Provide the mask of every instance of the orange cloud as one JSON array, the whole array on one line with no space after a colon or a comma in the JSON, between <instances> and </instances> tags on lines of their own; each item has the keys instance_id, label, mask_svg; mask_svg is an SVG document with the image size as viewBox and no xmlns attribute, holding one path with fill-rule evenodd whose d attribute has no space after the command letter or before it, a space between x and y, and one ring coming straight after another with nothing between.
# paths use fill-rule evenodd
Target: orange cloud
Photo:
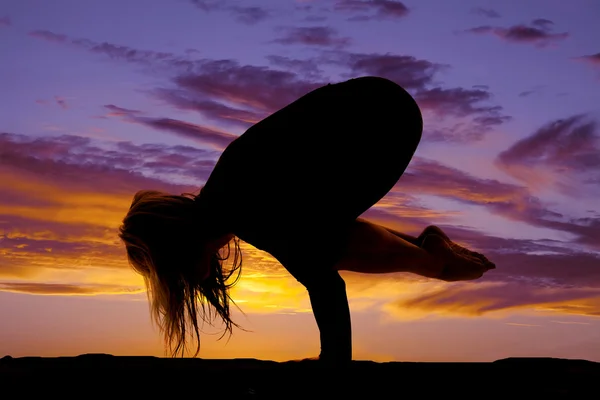
<instances>
[{"instance_id":1,"label":"orange cloud","mask_svg":"<svg viewBox=\"0 0 600 400\"><path fill-rule=\"evenodd\" d=\"M524 311L545 311L588 316L600 316L600 288L580 288L536 287L521 283L488 282L484 283L462 283L449 285L417 295L411 298L407 298L391 303L387 310L402 316L404 310L417 311L423 313L462 316L480 316L485 314L517 310Z\"/></svg>"},{"instance_id":2,"label":"orange cloud","mask_svg":"<svg viewBox=\"0 0 600 400\"><path fill-rule=\"evenodd\" d=\"M131 287L107 285L77 285L50 283L28 282L0 282L0 290L8 292L32 294L55 295L88 295L111 294L134 294L144 292L138 287Z\"/></svg>"}]
</instances>

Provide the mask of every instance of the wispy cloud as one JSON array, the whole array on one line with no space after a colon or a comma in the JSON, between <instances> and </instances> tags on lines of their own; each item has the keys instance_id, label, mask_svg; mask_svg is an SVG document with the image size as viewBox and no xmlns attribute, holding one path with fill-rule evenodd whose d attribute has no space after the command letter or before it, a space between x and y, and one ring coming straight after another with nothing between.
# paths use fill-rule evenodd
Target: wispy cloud
<instances>
[{"instance_id":1,"label":"wispy cloud","mask_svg":"<svg viewBox=\"0 0 600 400\"><path fill-rule=\"evenodd\" d=\"M12 22L10 18L11 17L5 16L1 17L0 18L0 27L7 27L12 25Z\"/></svg>"},{"instance_id":2,"label":"wispy cloud","mask_svg":"<svg viewBox=\"0 0 600 400\"><path fill-rule=\"evenodd\" d=\"M291 71L301 76L305 76L308 78L317 79L322 76L323 72L315 61L310 59L298 59L274 54L266 57L272 65Z\"/></svg>"},{"instance_id":3,"label":"wispy cloud","mask_svg":"<svg viewBox=\"0 0 600 400\"><path fill-rule=\"evenodd\" d=\"M273 12L264 7L254 6L242 6L233 4L227 0L216 1L200 0L190 0L191 3L204 12L208 13L213 12L224 12L228 13L232 16L239 22L250 25L252 25L268 19L273 16Z\"/></svg>"},{"instance_id":4,"label":"wispy cloud","mask_svg":"<svg viewBox=\"0 0 600 400\"><path fill-rule=\"evenodd\" d=\"M425 140L438 140L464 142L481 140L490 130L506 122L510 117L503 114L500 106L493 104L489 88L444 88L436 85L435 75L449 66L405 55L349 52L338 49L321 49L315 57L303 60L274 56L268 58L272 65L287 67L283 69L263 66L246 65L230 59L192 59L174 54L138 50L108 43L98 44L85 39L70 39L62 35L44 31L33 35L103 54L115 60L138 64L163 66L169 70L171 87L167 86L146 90L147 94L158 98L177 108L197 111L207 118L226 126L245 128L281 108L314 89L339 79L329 79L321 74L320 66L333 65L342 68L341 76L346 79L362 75L375 75L387 78L397 83L411 92L425 111L434 113L437 120L443 120L444 126L436 129L430 123ZM316 30L297 28L287 40L306 40L325 45L331 42L334 31L319 26ZM172 131L184 134L183 129L179 123ZM286 68L290 65L296 65L296 70ZM310 32L318 32L313 38ZM149 122L143 118L137 122ZM153 126L168 126L160 123ZM184 133L193 133L187 128Z\"/></svg>"},{"instance_id":5,"label":"wispy cloud","mask_svg":"<svg viewBox=\"0 0 600 400\"><path fill-rule=\"evenodd\" d=\"M67 276L81 283L76 271L87 270L92 278L113 274L105 271L121 271L127 266L124 251L118 240L117 229L130 204L135 192L143 188L179 193L194 191L208 178L218 153L185 146L171 146L156 144L135 145L129 142L102 142L79 136L59 136L39 137L2 133L0 137L0 193L0 277L30 279L40 275L54 278Z\"/></svg>"},{"instance_id":6,"label":"wispy cloud","mask_svg":"<svg viewBox=\"0 0 600 400\"><path fill-rule=\"evenodd\" d=\"M69 108L65 98L59 96L55 96L54 98L56 102L61 108L66 110L67 109Z\"/></svg>"},{"instance_id":7,"label":"wispy cloud","mask_svg":"<svg viewBox=\"0 0 600 400\"><path fill-rule=\"evenodd\" d=\"M574 242L586 246L596 251L600 250L597 239L600 235L600 218L592 217L573 219L552 210L539 199L532 194L527 187L503 182L493 179L482 179L460 170L446 166L432 160L426 160L417 157L411 162L411 166L405 173L397 184L397 190L443 197L471 206L477 205L486 209L492 214L506 218L512 221L520 221L532 226L565 232L575 237Z\"/></svg>"},{"instance_id":8,"label":"wispy cloud","mask_svg":"<svg viewBox=\"0 0 600 400\"><path fill-rule=\"evenodd\" d=\"M250 25L253 25L272 17L272 12L263 7L253 6L249 7L241 6L232 6L230 9L237 21Z\"/></svg>"},{"instance_id":9,"label":"wispy cloud","mask_svg":"<svg viewBox=\"0 0 600 400\"><path fill-rule=\"evenodd\" d=\"M485 89L470 89L458 88L444 89L440 87L421 91L416 93L415 97L420 107L431 111L439 116L452 115L458 117L471 117L474 124L472 129L457 133L451 130L446 133L442 131L438 131L438 139L448 141L464 140L465 141L474 141L481 140L485 134L489 129L509 121L512 117L502 114L502 106L484 104L493 98L491 92Z\"/></svg>"},{"instance_id":10,"label":"wispy cloud","mask_svg":"<svg viewBox=\"0 0 600 400\"><path fill-rule=\"evenodd\" d=\"M54 283L24 282L0 282L0 291L41 295L59 295L63 296L68 295L94 295L109 294L113 295L118 294L132 294L145 292L145 288L141 287L133 287L110 285L81 285Z\"/></svg>"},{"instance_id":11,"label":"wispy cloud","mask_svg":"<svg viewBox=\"0 0 600 400\"><path fill-rule=\"evenodd\" d=\"M341 48L347 46L351 43L351 39L348 37L341 37L336 30L328 26L314 26L312 27L281 27L276 30L283 31L284 35L281 37L273 40L273 42L286 45L295 44L299 44L311 46L315 46Z\"/></svg>"},{"instance_id":12,"label":"wispy cloud","mask_svg":"<svg viewBox=\"0 0 600 400\"><path fill-rule=\"evenodd\" d=\"M384 19L397 19L406 17L410 11L408 7L401 1L389 0L337 0L334 5L334 10L351 14L348 20L353 21L383 20Z\"/></svg>"},{"instance_id":13,"label":"wispy cloud","mask_svg":"<svg viewBox=\"0 0 600 400\"><path fill-rule=\"evenodd\" d=\"M103 106L108 110L109 110L108 116L127 116L134 115L143 114L143 112L139 110L135 110L119 107L111 104Z\"/></svg>"},{"instance_id":14,"label":"wispy cloud","mask_svg":"<svg viewBox=\"0 0 600 400\"><path fill-rule=\"evenodd\" d=\"M578 57L575 57L575 60L582 61L594 67L599 68L600 68L600 51L599 53L586 55Z\"/></svg>"},{"instance_id":15,"label":"wispy cloud","mask_svg":"<svg viewBox=\"0 0 600 400\"><path fill-rule=\"evenodd\" d=\"M372 75L384 77L397 83L409 91L415 98L420 107L426 112L431 112L437 119L445 119L444 129L431 132L424 136L424 140L439 141L471 142L481 140L491 129L508 121L511 117L502 113L502 107L488 103L492 102L492 96L490 90L482 87L469 89L461 88L445 88L437 86L435 75L450 68L449 66L405 55L356 53L343 51L324 51L319 58L320 64L332 64L347 68L351 71L342 75L348 78L364 75ZM448 120L456 120L455 126L449 128ZM428 124L429 130L433 124Z\"/></svg>"},{"instance_id":16,"label":"wispy cloud","mask_svg":"<svg viewBox=\"0 0 600 400\"><path fill-rule=\"evenodd\" d=\"M523 24L515 25L508 27L502 27L485 25L468 29L462 32L477 34L490 34L512 43L520 43L531 44L540 47L546 47L570 37L568 32L554 33L552 30L555 23L546 19L540 18L534 20L528 25Z\"/></svg>"},{"instance_id":17,"label":"wispy cloud","mask_svg":"<svg viewBox=\"0 0 600 400\"><path fill-rule=\"evenodd\" d=\"M488 8L476 7L472 9L471 8L471 13L489 18L499 18L502 16L496 10Z\"/></svg>"},{"instance_id":18,"label":"wispy cloud","mask_svg":"<svg viewBox=\"0 0 600 400\"><path fill-rule=\"evenodd\" d=\"M132 110L109 104L104 106L109 111L107 116L112 116L119 117L128 122L138 123L158 130L170 132L182 137L192 140L200 144L211 146L217 150L223 150L230 142L234 140L237 136L223 131L171 118L159 118L143 116L143 113L137 110Z\"/></svg>"},{"instance_id":19,"label":"wispy cloud","mask_svg":"<svg viewBox=\"0 0 600 400\"><path fill-rule=\"evenodd\" d=\"M553 311L568 314L591 316L600 316L600 289L576 288L561 289L551 288L533 288L523 284L507 283L472 284L468 283L459 283L418 295L411 298L394 303L394 307L413 309L446 315L457 315L478 316L494 312L521 310L530 310Z\"/></svg>"},{"instance_id":20,"label":"wispy cloud","mask_svg":"<svg viewBox=\"0 0 600 400\"><path fill-rule=\"evenodd\" d=\"M67 103L67 99L61 96L55 95L53 99L52 100L36 99L35 102L36 104L45 105L45 106L53 104L57 105L64 110L70 109L69 108L69 104Z\"/></svg>"},{"instance_id":21,"label":"wispy cloud","mask_svg":"<svg viewBox=\"0 0 600 400\"><path fill-rule=\"evenodd\" d=\"M28 33L30 37L54 43L62 44L84 49L97 54L102 54L114 60L123 61L144 65L152 65L157 66L161 64L170 67L176 66L185 67L192 67L193 63L188 57L178 56L172 53L166 52L159 52L148 50L141 50L122 45L118 45L105 42L101 43L87 39L75 38L71 38L66 35L46 30L35 30Z\"/></svg>"},{"instance_id":22,"label":"wispy cloud","mask_svg":"<svg viewBox=\"0 0 600 400\"><path fill-rule=\"evenodd\" d=\"M575 115L568 118L553 121L543 126L530 135L518 141L499 155L496 161L496 165L509 174L533 187L554 186L567 195L578 196L578 190L584 187L586 181L593 182L600 177L600 134L597 122L585 115Z\"/></svg>"},{"instance_id":23,"label":"wispy cloud","mask_svg":"<svg viewBox=\"0 0 600 400\"><path fill-rule=\"evenodd\" d=\"M319 61L329 63L348 68L349 70L348 76L365 75L367 74L384 77L393 81L408 90L415 89L423 89L428 85L433 84L434 74L448 67L448 66L421 59L416 58L412 56L390 54L343 52L329 52L324 54Z\"/></svg>"}]
</instances>

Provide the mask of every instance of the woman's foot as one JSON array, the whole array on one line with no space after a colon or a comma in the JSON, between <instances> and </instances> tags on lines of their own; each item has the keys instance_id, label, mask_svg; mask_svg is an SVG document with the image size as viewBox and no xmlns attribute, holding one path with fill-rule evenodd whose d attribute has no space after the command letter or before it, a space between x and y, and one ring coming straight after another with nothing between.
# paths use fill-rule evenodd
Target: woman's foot
<instances>
[{"instance_id":1,"label":"woman's foot","mask_svg":"<svg viewBox=\"0 0 600 400\"><path fill-rule=\"evenodd\" d=\"M469 253L475 253L468 250L465 252L455 251L450 240L444 235L440 235L436 233L429 233L423 239L422 248L442 262L443 266L438 275L432 277L446 281L457 281L472 280L480 278L487 271L496 267L490 262L485 262L480 258Z\"/></svg>"},{"instance_id":2,"label":"woman's foot","mask_svg":"<svg viewBox=\"0 0 600 400\"><path fill-rule=\"evenodd\" d=\"M495 264L490 261L485 255L468 249L455 243L443 232L441 228L431 225L424 229L421 235L423 238L431 234L435 234L445 239L449 245L452 250L458 254L477 258L483 263L488 266L489 269L495 269Z\"/></svg>"}]
</instances>

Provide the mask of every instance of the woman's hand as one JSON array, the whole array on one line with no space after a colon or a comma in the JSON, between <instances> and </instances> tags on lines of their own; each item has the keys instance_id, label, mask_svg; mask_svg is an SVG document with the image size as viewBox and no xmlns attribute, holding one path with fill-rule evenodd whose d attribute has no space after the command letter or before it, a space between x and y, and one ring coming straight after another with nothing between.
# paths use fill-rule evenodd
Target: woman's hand
<instances>
[{"instance_id":1,"label":"woman's hand","mask_svg":"<svg viewBox=\"0 0 600 400\"><path fill-rule=\"evenodd\" d=\"M298 359L290 360L290 362L297 362L314 361L318 361L321 359L318 356L317 357L313 357L301 359Z\"/></svg>"}]
</instances>

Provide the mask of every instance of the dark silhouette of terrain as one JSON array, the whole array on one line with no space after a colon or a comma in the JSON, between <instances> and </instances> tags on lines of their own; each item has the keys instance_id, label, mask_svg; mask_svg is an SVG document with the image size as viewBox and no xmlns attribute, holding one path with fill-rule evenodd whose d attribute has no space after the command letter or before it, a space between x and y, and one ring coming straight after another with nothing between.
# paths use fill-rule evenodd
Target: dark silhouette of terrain
<instances>
[{"instance_id":1,"label":"dark silhouette of terrain","mask_svg":"<svg viewBox=\"0 0 600 400\"><path fill-rule=\"evenodd\" d=\"M219 398L304 398L324 395L347 396L353 398L376 398L384 395L388 398L406 398L417 395L421 398L429 398L433 395L456 395L482 398L504 396L521 398L525 395L533 395L537 398L582 398L597 395L600 378L600 364L591 361L544 358L508 358L489 363L434 363L353 361L343 366L334 366L315 361L299 361L280 362L245 359L214 360L210 359L111 356L107 354L87 354L74 357L43 358L39 357L13 358L9 356L0 359L0 393L19 394L29 398L36 393L46 396L75 394L79 398L97 398L102 395L120 398L128 392L137 396L149 394L154 398L186 394L201 398L213 395Z\"/></svg>"}]
</instances>

